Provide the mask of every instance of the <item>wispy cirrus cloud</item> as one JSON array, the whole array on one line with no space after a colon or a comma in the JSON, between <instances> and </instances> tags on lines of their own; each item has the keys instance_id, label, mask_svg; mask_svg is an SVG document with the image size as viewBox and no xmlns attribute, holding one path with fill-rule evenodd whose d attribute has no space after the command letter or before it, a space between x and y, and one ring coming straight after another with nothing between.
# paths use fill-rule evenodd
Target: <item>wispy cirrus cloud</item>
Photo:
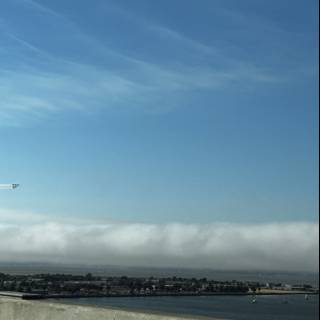
<instances>
[{"instance_id":1,"label":"wispy cirrus cloud","mask_svg":"<svg viewBox=\"0 0 320 320\"><path fill-rule=\"evenodd\" d=\"M298 271L317 271L319 267L317 253L319 249L319 231L318 224L305 222L293 223L240 224L220 223L214 223L206 225L173 223L163 224L127 223L111 223L98 221L64 220L57 221L47 216L31 213L21 213L10 210L0 210L0 261L18 261L107 264L115 264L131 266L138 265L142 266L179 267L183 266L222 269L247 269Z\"/></svg>"},{"instance_id":2,"label":"wispy cirrus cloud","mask_svg":"<svg viewBox=\"0 0 320 320\"><path fill-rule=\"evenodd\" d=\"M6 119L13 119L8 124L23 122L27 119L34 120L41 118L50 113L72 110L84 112L89 112L109 109L122 108L137 109L149 112L165 112L177 107L185 101L186 95L199 89L216 90L229 83L238 81L242 78L260 80L267 83L267 78L258 79L260 73L255 70L243 70L244 74L240 75L240 69L236 75L231 71L216 71L209 68L195 68L191 67L175 68L169 68L118 55L117 59L127 67L118 69L101 67L88 64L70 62L49 57L47 64L51 64L52 58L58 65L58 71L49 66L48 69L24 66L17 69L0 69L0 94L2 102L0 108L0 114ZM47 54L25 41L16 39L25 49L37 53L41 59L47 59ZM112 60L116 54L111 52Z\"/></svg>"},{"instance_id":3,"label":"wispy cirrus cloud","mask_svg":"<svg viewBox=\"0 0 320 320\"><path fill-rule=\"evenodd\" d=\"M125 108L139 110L146 112L166 112L185 104L191 95L197 95L203 90L212 94L217 90L241 89L259 84L278 84L285 79L265 68L243 61L237 61L218 50L171 29L136 18L135 22L143 28L148 24L147 30L155 39L187 51L203 57L200 64L189 63L188 59L152 62L107 45L98 38L85 31L67 17L33 0L21 0L20 4L50 21L50 26L54 25L61 36L68 35L67 39L72 45L73 51L84 51L84 56L89 56L89 61L82 61L64 53L63 44L56 40L57 52L53 53L19 34L19 30L13 28L9 21L1 20L3 38L10 39L12 45L4 47L4 62L0 66L0 125L22 125L27 121L36 121L54 113L69 110L80 112L89 112ZM46 38L51 36L46 33Z\"/></svg>"},{"instance_id":4,"label":"wispy cirrus cloud","mask_svg":"<svg viewBox=\"0 0 320 320\"><path fill-rule=\"evenodd\" d=\"M60 14L56 11L36 1L32 0L19 0L21 4L31 9L39 11L44 14L52 17L55 18L63 20L67 23L69 23L71 22L67 19L61 14Z\"/></svg>"},{"instance_id":5,"label":"wispy cirrus cloud","mask_svg":"<svg viewBox=\"0 0 320 320\"><path fill-rule=\"evenodd\" d=\"M49 113L71 110L85 112L90 112L108 109L123 108L143 110L149 112L168 110L176 107L179 101L183 101L179 94L197 88L218 87L220 81L204 70L200 73L193 70L186 70L182 73L163 69L141 62L133 65L130 74L122 75L113 71L98 69L93 66L81 64L73 64L65 65L65 70L58 72L47 72L35 69L15 70L1 70L0 75L0 89L1 103L0 112L8 117L12 117L17 121L29 116L29 120L40 118ZM217 77L229 77L222 74Z\"/></svg>"}]
</instances>

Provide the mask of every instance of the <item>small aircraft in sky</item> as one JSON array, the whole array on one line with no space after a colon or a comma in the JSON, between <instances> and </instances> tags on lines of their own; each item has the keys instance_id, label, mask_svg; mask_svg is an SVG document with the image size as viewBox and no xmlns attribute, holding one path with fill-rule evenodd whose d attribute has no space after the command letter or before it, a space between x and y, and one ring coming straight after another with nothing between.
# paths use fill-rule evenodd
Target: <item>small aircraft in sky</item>
<instances>
[{"instance_id":1,"label":"small aircraft in sky","mask_svg":"<svg viewBox=\"0 0 320 320\"><path fill-rule=\"evenodd\" d=\"M18 186L19 188L19 184L0 184L0 190L2 189L9 190L7 189L12 189L12 190L17 188Z\"/></svg>"}]
</instances>

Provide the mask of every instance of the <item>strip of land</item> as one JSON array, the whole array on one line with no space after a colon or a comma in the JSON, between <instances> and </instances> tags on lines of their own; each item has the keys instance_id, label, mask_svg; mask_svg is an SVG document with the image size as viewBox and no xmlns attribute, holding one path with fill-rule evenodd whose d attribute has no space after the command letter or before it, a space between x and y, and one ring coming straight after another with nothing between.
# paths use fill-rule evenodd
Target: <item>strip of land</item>
<instances>
[{"instance_id":1,"label":"strip of land","mask_svg":"<svg viewBox=\"0 0 320 320\"><path fill-rule=\"evenodd\" d=\"M318 294L319 289L306 284L299 284L293 285L278 283L263 283L248 281L223 281L209 280L205 278L198 279L194 278L184 278L172 277L166 278L146 277L129 277L125 276L117 277L109 277L95 276L89 273L85 275L55 274L47 274L13 275L0 273L0 296L18 297L27 300L37 299L62 298L103 297L139 297L172 296L207 296L228 295L232 296L255 295L314 294Z\"/></svg>"}]
</instances>

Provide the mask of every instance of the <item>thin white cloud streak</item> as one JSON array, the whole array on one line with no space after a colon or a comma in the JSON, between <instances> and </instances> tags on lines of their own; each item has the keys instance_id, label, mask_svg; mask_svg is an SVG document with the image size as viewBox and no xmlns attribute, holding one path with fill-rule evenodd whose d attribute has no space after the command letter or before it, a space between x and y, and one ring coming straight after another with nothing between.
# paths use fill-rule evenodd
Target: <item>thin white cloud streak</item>
<instances>
[{"instance_id":1,"label":"thin white cloud streak","mask_svg":"<svg viewBox=\"0 0 320 320\"><path fill-rule=\"evenodd\" d=\"M226 86L238 83L242 81L267 83L277 81L273 77L261 73L253 67L240 66L237 72L230 70L221 71L208 68L181 67L173 69L129 58L125 59L121 55L117 58L128 66L122 70L114 70L110 68L98 68L92 65L59 61L59 70L55 71L40 70L36 68L21 68L17 70L0 70L0 95L1 99L0 112L2 126L10 117L18 123L27 120L36 120L54 112L62 112L67 110L80 111L89 113L114 108L123 108L136 109L146 112L166 112L184 104L187 94L196 93L199 89L212 90L219 90Z\"/></svg>"},{"instance_id":2,"label":"thin white cloud streak","mask_svg":"<svg viewBox=\"0 0 320 320\"><path fill-rule=\"evenodd\" d=\"M65 17L54 10L51 9L46 6L41 4L36 1L32 0L20 0L21 2L32 9L34 9L43 13L43 14L51 16L55 18L63 20L67 23L69 23L68 19L65 18Z\"/></svg>"},{"instance_id":3,"label":"thin white cloud streak","mask_svg":"<svg viewBox=\"0 0 320 320\"><path fill-rule=\"evenodd\" d=\"M21 56L24 57L14 69L0 69L0 125L22 125L26 122L41 119L49 114L70 110L84 112L94 112L112 108L135 108L139 110L151 112L166 112L184 104L188 99L187 94L197 93L200 89L211 90L220 90L235 84L241 86L245 83L273 83L280 80L255 66L250 66L239 63L229 67L224 64L225 69L210 67L206 64L196 67L183 64L167 66L149 62L145 62L112 50L97 39L86 34L74 23L57 12L31 0L21 1L32 10L38 11L56 23L62 25L64 29L74 36L75 45L90 47L94 47L96 52L104 56L106 61L116 62L108 66L98 66L81 63L74 63L52 56L44 50L22 38L15 32L11 31L9 25L4 28L6 35L20 46ZM150 24L148 29L156 36L163 36L176 42L180 46L201 54L217 56L216 50L167 28ZM23 61L35 53L41 57L41 67L35 60L32 68L23 66ZM7 56L13 48L7 48ZM147 22L141 22L142 26ZM29 59L27 65L31 65Z\"/></svg>"},{"instance_id":4,"label":"thin white cloud streak","mask_svg":"<svg viewBox=\"0 0 320 320\"><path fill-rule=\"evenodd\" d=\"M44 57L48 59L52 59L52 56L51 56L43 50L42 50L37 47L33 45L27 41L20 38L18 36L11 32L6 31L4 34L6 36L17 43L21 46L34 53L40 56Z\"/></svg>"},{"instance_id":5,"label":"thin white cloud streak","mask_svg":"<svg viewBox=\"0 0 320 320\"><path fill-rule=\"evenodd\" d=\"M0 70L0 94L1 100L0 113L4 116L24 121L26 117L32 120L41 118L49 113L60 112L67 110L74 110L88 113L106 109L123 108L136 109L149 112L166 112L183 104L185 93L202 89L214 90L231 81L238 81L233 73L215 71L208 69L185 68L178 70L168 69L144 62L134 61L128 70L118 72L83 64L67 63L60 63L60 72L46 72L35 69L15 70Z\"/></svg>"},{"instance_id":6,"label":"thin white cloud streak","mask_svg":"<svg viewBox=\"0 0 320 320\"><path fill-rule=\"evenodd\" d=\"M16 222L22 218L19 214L10 218L3 213L1 220L6 222L0 223L0 261L13 261L20 262L24 261L99 264L119 264L124 265L190 267L225 269L248 269L298 271L317 271L319 267L318 261L319 243L319 226L315 223L301 223L238 224L222 223L205 225L172 223L162 225L137 223L87 223L55 222L45 221L39 215L29 214L33 222L20 224Z\"/></svg>"},{"instance_id":7,"label":"thin white cloud streak","mask_svg":"<svg viewBox=\"0 0 320 320\"><path fill-rule=\"evenodd\" d=\"M176 42L177 42L184 47L191 49L194 51L201 52L202 54L213 55L218 55L218 51L217 49L210 46L204 44L196 40L190 38L176 31L166 27L154 24L154 25L149 26L149 30L150 30L155 33L164 38L170 39L175 41Z\"/></svg>"}]
</instances>

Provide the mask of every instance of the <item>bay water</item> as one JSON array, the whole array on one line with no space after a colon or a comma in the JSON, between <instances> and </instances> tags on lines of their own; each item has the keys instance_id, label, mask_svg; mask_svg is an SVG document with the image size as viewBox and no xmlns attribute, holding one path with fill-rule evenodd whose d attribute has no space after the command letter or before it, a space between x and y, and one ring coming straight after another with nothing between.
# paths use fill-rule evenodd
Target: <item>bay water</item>
<instances>
[{"instance_id":1,"label":"bay water","mask_svg":"<svg viewBox=\"0 0 320 320\"><path fill-rule=\"evenodd\" d=\"M77 304L91 306L118 308L126 310L134 310L183 315L204 316L210 318L241 320L314 320L319 319L319 295L311 295L307 301L303 295L273 295L271 296L257 296L257 301L253 304L250 296L206 296L172 297L135 297L97 298L64 299L58 301L69 304Z\"/></svg>"}]
</instances>

